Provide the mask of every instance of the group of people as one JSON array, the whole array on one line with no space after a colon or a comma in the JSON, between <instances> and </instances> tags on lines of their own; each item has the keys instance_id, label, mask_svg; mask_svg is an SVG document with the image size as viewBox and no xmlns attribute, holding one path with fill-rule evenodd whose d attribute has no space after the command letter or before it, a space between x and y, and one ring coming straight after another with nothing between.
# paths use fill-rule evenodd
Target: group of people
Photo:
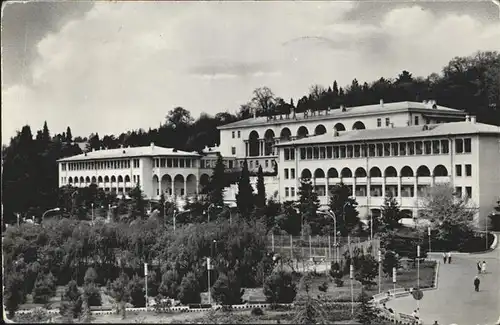
<instances>
[{"instance_id":1,"label":"group of people","mask_svg":"<svg viewBox=\"0 0 500 325\"><path fill-rule=\"evenodd\" d=\"M448 260L448 264L451 264L451 259L452 257L451 252L446 252L448 253L443 252L443 262L445 265Z\"/></svg>"},{"instance_id":2,"label":"group of people","mask_svg":"<svg viewBox=\"0 0 500 325\"><path fill-rule=\"evenodd\" d=\"M480 260L477 264L478 274L485 274L486 272L486 262L484 261L483 260L482 264ZM480 281L479 277L477 274L474 279L474 283L475 291L477 292L479 291Z\"/></svg>"}]
</instances>

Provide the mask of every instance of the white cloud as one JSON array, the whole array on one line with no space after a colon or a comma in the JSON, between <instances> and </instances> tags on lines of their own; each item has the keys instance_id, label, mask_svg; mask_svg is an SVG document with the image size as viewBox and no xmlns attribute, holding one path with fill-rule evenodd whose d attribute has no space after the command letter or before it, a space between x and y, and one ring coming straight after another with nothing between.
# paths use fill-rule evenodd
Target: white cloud
<instances>
[{"instance_id":1,"label":"white cloud","mask_svg":"<svg viewBox=\"0 0 500 325\"><path fill-rule=\"evenodd\" d=\"M344 14L353 8L353 4L344 2L260 2L106 3L100 2L83 17L66 24L59 32L48 35L37 44L38 58L27 72L33 76L33 84L14 86L3 90L2 133L5 143L25 122L39 129L46 119L52 132L62 132L70 124L75 135L85 136L92 132L117 134L133 128L157 127L171 108L182 105L196 116L202 112L214 113L225 110L235 110L250 98L253 88L267 85L277 94L287 99L304 95L311 84L331 84L335 78L343 85L356 78L361 81L394 76L405 68L417 76L440 70L454 56L471 54L478 50L499 50L500 24L485 24L466 15L439 17L417 6L392 10L376 25L343 20Z\"/></svg>"}]
</instances>

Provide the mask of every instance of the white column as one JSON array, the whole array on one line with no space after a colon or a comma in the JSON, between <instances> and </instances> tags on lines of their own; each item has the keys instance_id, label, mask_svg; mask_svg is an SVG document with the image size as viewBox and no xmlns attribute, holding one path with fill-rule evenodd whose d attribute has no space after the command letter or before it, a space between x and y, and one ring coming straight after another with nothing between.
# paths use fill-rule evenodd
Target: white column
<instances>
[{"instance_id":1,"label":"white column","mask_svg":"<svg viewBox=\"0 0 500 325\"><path fill-rule=\"evenodd\" d=\"M353 180L353 189L352 193L353 192L352 194L354 199L356 199L356 178L354 174L353 177L354 175Z\"/></svg>"},{"instance_id":2,"label":"white column","mask_svg":"<svg viewBox=\"0 0 500 325\"><path fill-rule=\"evenodd\" d=\"M172 193L171 196L174 196L175 194L175 183L174 179L172 179L171 186Z\"/></svg>"},{"instance_id":3,"label":"white column","mask_svg":"<svg viewBox=\"0 0 500 325\"><path fill-rule=\"evenodd\" d=\"M399 176L398 179L398 185L397 187L399 200L398 200L399 202L400 207L402 203L402 197L401 193L402 183L401 176Z\"/></svg>"},{"instance_id":4,"label":"white column","mask_svg":"<svg viewBox=\"0 0 500 325\"><path fill-rule=\"evenodd\" d=\"M161 197L162 192L162 188L161 184L162 182L161 178L159 178L158 185L158 195L160 195ZM156 196L156 193L155 194Z\"/></svg>"},{"instance_id":5,"label":"white column","mask_svg":"<svg viewBox=\"0 0 500 325\"><path fill-rule=\"evenodd\" d=\"M188 179L184 178L184 196L188 197L187 196L187 180Z\"/></svg>"},{"instance_id":6,"label":"white column","mask_svg":"<svg viewBox=\"0 0 500 325\"><path fill-rule=\"evenodd\" d=\"M386 177L384 177L386 176L382 177L382 195L385 199L386 195Z\"/></svg>"}]
</instances>

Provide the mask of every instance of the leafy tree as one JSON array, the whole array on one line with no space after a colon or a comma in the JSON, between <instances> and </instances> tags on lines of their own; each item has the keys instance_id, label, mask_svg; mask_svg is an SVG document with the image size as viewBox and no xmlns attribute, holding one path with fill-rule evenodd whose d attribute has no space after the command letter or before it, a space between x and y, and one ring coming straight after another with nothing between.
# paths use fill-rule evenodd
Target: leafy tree
<instances>
[{"instance_id":1,"label":"leafy tree","mask_svg":"<svg viewBox=\"0 0 500 325\"><path fill-rule=\"evenodd\" d=\"M95 283L97 279L97 273L94 268L90 267L91 268L88 268L85 274L84 279L84 283L87 284Z\"/></svg>"},{"instance_id":2,"label":"leafy tree","mask_svg":"<svg viewBox=\"0 0 500 325\"><path fill-rule=\"evenodd\" d=\"M326 221L324 217L317 214L317 211L319 207L319 200L317 195L312 186L310 179L303 178L300 182L301 182L298 193L299 197L299 213L303 216L304 222L307 222L311 228L313 235L320 234L323 228L326 224Z\"/></svg>"},{"instance_id":3,"label":"leafy tree","mask_svg":"<svg viewBox=\"0 0 500 325\"><path fill-rule=\"evenodd\" d=\"M139 184L135 184L137 185L129 192L129 197L131 198L131 202L129 208L129 217L134 218L132 219L139 218L144 218L145 214L146 204L146 202L144 194L141 189Z\"/></svg>"},{"instance_id":4,"label":"leafy tree","mask_svg":"<svg viewBox=\"0 0 500 325\"><path fill-rule=\"evenodd\" d=\"M351 197L351 193L349 187L342 183L334 186L331 192L331 196L329 205L335 216L337 225L337 229L341 234L342 236L346 236L354 231L360 224L359 213L357 209L357 202Z\"/></svg>"},{"instance_id":5,"label":"leafy tree","mask_svg":"<svg viewBox=\"0 0 500 325\"><path fill-rule=\"evenodd\" d=\"M217 161L212 175L208 186L209 188L209 192L210 202L216 206L224 206L225 177L225 168L222 157L219 152L217 155Z\"/></svg>"},{"instance_id":6,"label":"leafy tree","mask_svg":"<svg viewBox=\"0 0 500 325\"><path fill-rule=\"evenodd\" d=\"M366 255L362 254L358 259L357 263L358 265L356 269L355 275L355 279L360 282L364 286L370 287L372 285L376 283L372 280L378 275L378 263L372 255Z\"/></svg>"},{"instance_id":7,"label":"leafy tree","mask_svg":"<svg viewBox=\"0 0 500 325\"><path fill-rule=\"evenodd\" d=\"M223 305L233 305L241 303L241 298L245 290L241 288L240 282L233 271L229 271L227 274L221 273L215 283L214 282L212 293L214 300Z\"/></svg>"},{"instance_id":8,"label":"leafy tree","mask_svg":"<svg viewBox=\"0 0 500 325\"><path fill-rule=\"evenodd\" d=\"M294 300L297 293L297 289L292 277L292 276L289 272L279 271L271 274L265 281L263 290L266 297L266 301L272 303L290 303Z\"/></svg>"},{"instance_id":9,"label":"leafy tree","mask_svg":"<svg viewBox=\"0 0 500 325\"><path fill-rule=\"evenodd\" d=\"M167 119L167 125L175 126L177 127L190 125L194 120L191 115L189 111L181 107L177 107L168 112Z\"/></svg>"},{"instance_id":10,"label":"leafy tree","mask_svg":"<svg viewBox=\"0 0 500 325\"><path fill-rule=\"evenodd\" d=\"M399 228L400 225L399 222L401 220L402 216L399 206L395 197L391 195L384 198L384 204L381 209L381 222L375 221L374 217L374 229L378 229L377 225L387 230L393 230Z\"/></svg>"},{"instance_id":11,"label":"leafy tree","mask_svg":"<svg viewBox=\"0 0 500 325\"><path fill-rule=\"evenodd\" d=\"M279 215L276 221L277 226L281 229L292 235L299 235L301 231L301 219L300 215L297 211L294 206L294 202L288 201L283 204L283 214Z\"/></svg>"},{"instance_id":12,"label":"leafy tree","mask_svg":"<svg viewBox=\"0 0 500 325\"><path fill-rule=\"evenodd\" d=\"M258 116L272 115L274 109L277 103L276 97L272 91L267 87L256 88L253 92L253 96L251 101L249 104L251 108L256 112Z\"/></svg>"},{"instance_id":13,"label":"leafy tree","mask_svg":"<svg viewBox=\"0 0 500 325\"><path fill-rule=\"evenodd\" d=\"M86 150L89 151L95 150L99 150L101 146L101 142L98 133L94 134L92 134L89 136L89 140L86 146Z\"/></svg>"},{"instance_id":14,"label":"leafy tree","mask_svg":"<svg viewBox=\"0 0 500 325\"><path fill-rule=\"evenodd\" d=\"M143 279L136 275L134 275L128 285L129 287L130 296L131 300L130 301L134 307L144 307L145 305L145 298L144 279Z\"/></svg>"},{"instance_id":15,"label":"leafy tree","mask_svg":"<svg viewBox=\"0 0 500 325\"><path fill-rule=\"evenodd\" d=\"M387 275L391 275L394 267L399 268L400 263L398 255L393 251L387 250L384 255L384 257L382 263L382 268L383 272Z\"/></svg>"},{"instance_id":16,"label":"leafy tree","mask_svg":"<svg viewBox=\"0 0 500 325\"><path fill-rule=\"evenodd\" d=\"M181 303L184 304L196 303L200 303L201 299L199 285L194 273L190 272L185 275L182 280L180 285L178 297Z\"/></svg>"},{"instance_id":17,"label":"leafy tree","mask_svg":"<svg viewBox=\"0 0 500 325\"><path fill-rule=\"evenodd\" d=\"M23 302L25 293L24 294L23 285L24 279L22 274L13 270L7 273L4 273L5 278L4 301L6 309L9 313L9 318L13 318L15 313L18 309L20 304Z\"/></svg>"},{"instance_id":18,"label":"leafy tree","mask_svg":"<svg viewBox=\"0 0 500 325\"><path fill-rule=\"evenodd\" d=\"M53 277L47 275L39 274L35 283L33 295L33 301L36 303L40 303L44 304L48 302L55 294L55 285Z\"/></svg>"},{"instance_id":19,"label":"leafy tree","mask_svg":"<svg viewBox=\"0 0 500 325\"><path fill-rule=\"evenodd\" d=\"M99 288L95 283L91 282L84 285L84 295L85 295L88 306L101 306L102 302L101 297L101 292Z\"/></svg>"},{"instance_id":20,"label":"leafy tree","mask_svg":"<svg viewBox=\"0 0 500 325\"><path fill-rule=\"evenodd\" d=\"M420 206L424 209L427 219L437 224L437 239L444 243L447 249L455 248L457 244L459 249L466 244L469 239L474 237L474 226L473 222L475 213L477 212L477 208L466 198L457 198L452 187L447 184L439 184L431 188L423 198Z\"/></svg>"},{"instance_id":21,"label":"leafy tree","mask_svg":"<svg viewBox=\"0 0 500 325\"><path fill-rule=\"evenodd\" d=\"M377 312L374 306L370 303L370 298L363 290L360 296L360 306L356 316L357 321L362 324L365 325L373 324L377 319Z\"/></svg>"},{"instance_id":22,"label":"leafy tree","mask_svg":"<svg viewBox=\"0 0 500 325\"><path fill-rule=\"evenodd\" d=\"M245 219L249 219L250 216L254 209L254 201L253 188L250 183L250 179L247 160L245 159L241 173L238 183L238 194L236 195L236 199L239 212Z\"/></svg>"},{"instance_id":23,"label":"leafy tree","mask_svg":"<svg viewBox=\"0 0 500 325\"><path fill-rule=\"evenodd\" d=\"M117 309L122 311L122 317L125 318L126 314L125 304L130 301L130 297L129 280L128 276L124 273L121 273L117 279L111 283L110 287L110 291L111 295L119 305L119 309Z\"/></svg>"},{"instance_id":24,"label":"leafy tree","mask_svg":"<svg viewBox=\"0 0 500 325\"><path fill-rule=\"evenodd\" d=\"M343 286L343 279L342 281L343 273L341 267L338 262L331 261L331 267L329 272L330 276L334 278L335 284L339 287Z\"/></svg>"},{"instance_id":25,"label":"leafy tree","mask_svg":"<svg viewBox=\"0 0 500 325\"><path fill-rule=\"evenodd\" d=\"M76 281L71 280L68 284L61 298L61 306L60 311L61 315L65 316L69 316L71 319L79 316L82 310L82 296L78 288Z\"/></svg>"}]
</instances>

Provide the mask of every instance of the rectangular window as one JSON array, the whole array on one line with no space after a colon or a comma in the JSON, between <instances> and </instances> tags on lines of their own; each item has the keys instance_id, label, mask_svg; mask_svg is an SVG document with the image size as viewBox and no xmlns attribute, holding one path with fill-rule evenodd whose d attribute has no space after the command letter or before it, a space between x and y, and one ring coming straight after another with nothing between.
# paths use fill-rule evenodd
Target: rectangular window
<instances>
[{"instance_id":1,"label":"rectangular window","mask_svg":"<svg viewBox=\"0 0 500 325\"><path fill-rule=\"evenodd\" d=\"M385 123L386 127L390 126L390 118L385 118Z\"/></svg>"},{"instance_id":2,"label":"rectangular window","mask_svg":"<svg viewBox=\"0 0 500 325\"><path fill-rule=\"evenodd\" d=\"M472 176L472 168L471 164L466 164L465 167L465 175L468 176Z\"/></svg>"},{"instance_id":3,"label":"rectangular window","mask_svg":"<svg viewBox=\"0 0 500 325\"><path fill-rule=\"evenodd\" d=\"M172 168L172 158L167 158L167 166L168 168Z\"/></svg>"},{"instance_id":4,"label":"rectangular window","mask_svg":"<svg viewBox=\"0 0 500 325\"><path fill-rule=\"evenodd\" d=\"M375 151L376 147L375 144L369 144L368 149L369 147L369 157L374 157L375 155Z\"/></svg>"},{"instance_id":5,"label":"rectangular window","mask_svg":"<svg viewBox=\"0 0 500 325\"><path fill-rule=\"evenodd\" d=\"M406 155L406 142L403 142L399 143L399 154L402 156Z\"/></svg>"},{"instance_id":6,"label":"rectangular window","mask_svg":"<svg viewBox=\"0 0 500 325\"><path fill-rule=\"evenodd\" d=\"M398 197L399 195L398 190L398 186L396 185L386 185L385 189L386 191L386 196Z\"/></svg>"},{"instance_id":7,"label":"rectangular window","mask_svg":"<svg viewBox=\"0 0 500 325\"><path fill-rule=\"evenodd\" d=\"M290 169L291 173L291 179L295 179L295 168L292 168Z\"/></svg>"},{"instance_id":8,"label":"rectangular window","mask_svg":"<svg viewBox=\"0 0 500 325\"><path fill-rule=\"evenodd\" d=\"M472 187L468 186L465 187L466 191L466 194L468 198L471 198L472 196Z\"/></svg>"},{"instance_id":9,"label":"rectangular window","mask_svg":"<svg viewBox=\"0 0 500 325\"><path fill-rule=\"evenodd\" d=\"M460 165L456 165L455 168L456 172L456 176L460 177L461 175L462 177L462 166Z\"/></svg>"},{"instance_id":10,"label":"rectangular window","mask_svg":"<svg viewBox=\"0 0 500 325\"><path fill-rule=\"evenodd\" d=\"M422 146L422 142L420 141L416 142L415 143L415 151L416 155L422 155L423 153Z\"/></svg>"},{"instance_id":11,"label":"rectangular window","mask_svg":"<svg viewBox=\"0 0 500 325\"><path fill-rule=\"evenodd\" d=\"M237 131L238 137L239 138L241 138L241 131Z\"/></svg>"},{"instance_id":12,"label":"rectangular window","mask_svg":"<svg viewBox=\"0 0 500 325\"><path fill-rule=\"evenodd\" d=\"M284 177L285 179L289 179L289 170L288 169L284 169Z\"/></svg>"},{"instance_id":13,"label":"rectangular window","mask_svg":"<svg viewBox=\"0 0 500 325\"><path fill-rule=\"evenodd\" d=\"M307 159L312 159L312 148L306 148L307 155Z\"/></svg>"},{"instance_id":14,"label":"rectangular window","mask_svg":"<svg viewBox=\"0 0 500 325\"><path fill-rule=\"evenodd\" d=\"M428 192L430 187L429 185L418 185L417 188L418 196L421 197L425 196Z\"/></svg>"},{"instance_id":15,"label":"rectangular window","mask_svg":"<svg viewBox=\"0 0 500 325\"><path fill-rule=\"evenodd\" d=\"M319 160L319 149L318 147L314 147L313 150L313 158L317 160L318 158Z\"/></svg>"},{"instance_id":16,"label":"rectangular window","mask_svg":"<svg viewBox=\"0 0 500 325\"><path fill-rule=\"evenodd\" d=\"M338 146L334 146L333 149L333 154L334 156L332 157L336 158L339 158L340 156L340 150Z\"/></svg>"},{"instance_id":17,"label":"rectangular window","mask_svg":"<svg viewBox=\"0 0 500 325\"><path fill-rule=\"evenodd\" d=\"M331 146L328 146L326 149L326 155L329 160L330 158L331 160L332 156L333 151Z\"/></svg>"},{"instance_id":18,"label":"rectangular window","mask_svg":"<svg viewBox=\"0 0 500 325\"><path fill-rule=\"evenodd\" d=\"M285 197L289 197L289 188L287 187L285 187Z\"/></svg>"},{"instance_id":19,"label":"rectangular window","mask_svg":"<svg viewBox=\"0 0 500 325\"><path fill-rule=\"evenodd\" d=\"M414 118L414 125L419 125L419 118L420 117L416 116Z\"/></svg>"},{"instance_id":20,"label":"rectangular window","mask_svg":"<svg viewBox=\"0 0 500 325\"><path fill-rule=\"evenodd\" d=\"M293 148L294 149L290 149L290 160L295 160L295 149Z\"/></svg>"},{"instance_id":21,"label":"rectangular window","mask_svg":"<svg viewBox=\"0 0 500 325\"><path fill-rule=\"evenodd\" d=\"M141 176L137 175L137 183L141 184L140 183L140 177Z\"/></svg>"},{"instance_id":22,"label":"rectangular window","mask_svg":"<svg viewBox=\"0 0 500 325\"><path fill-rule=\"evenodd\" d=\"M192 160L188 159L186 161L186 166L187 168L191 168L191 161Z\"/></svg>"},{"instance_id":23,"label":"rectangular window","mask_svg":"<svg viewBox=\"0 0 500 325\"><path fill-rule=\"evenodd\" d=\"M348 145L347 148L347 158L352 158L353 156L353 147L352 145Z\"/></svg>"},{"instance_id":24,"label":"rectangular window","mask_svg":"<svg viewBox=\"0 0 500 325\"><path fill-rule=\"evenodd\" d=\"M365 144L364 143L361 147L361 157L367 157L367 145Z\"/></svg>"},{"instance_id":25,"label":"rectangular window","mask_svg":"<svg viewBox=\"0 0 500 325\"><path fill-rule=\"evenodd\" d=\"M165 158L161 158L160 163L160 165L163 169L165 167L166 163L166 159Z\"/></svg>"},{"instance_id":26,"label":"rectangular window","mask_svg":"<svg viewBox=\"0 0 500 325\"><path fill-rule=\"evenodd\" d=\"M431 141L424 141L424 151L426 155L430 155L431 153Z\"/></svg>"},{"instance_id":27,"label":"rectangular window","mask_svg":"<svg viewBox=\"0 0 500 325\"><path fill-rule=\"evenodd\" d=\"M286 148L284 150L284 159L285 161L290 160L290 149Z\"/></svg>"},{"instance_id":28,"label":"rectangular window","mask_svg":"<svg viewBox=\"0 0 500 325\"><path fill-rule=\"evenodd\" d=\"M358 158L359 156L360 158L360 145L355 145L354 148L354 157Z\"/></svg>"},{"instance_id":29,"label":"rectangular window","mask_svg":"<svg viewBox=\"0 0 500 325\"><path fill-rule=\"evenodd\" d=\"M370 188L370 196L375 197L381 197L382 195L382 185L371 185Z\"/></svg>"},{"instance_id":30,"label":"rectangular window","mask_svg":"<svg viewBox=\"0 0 500 325\"><path fill-rule=\"evenodd\" d=\"M432 142L432 153L435 154L440 154L440 149L439 144L440 144L439 140L435 140L433 141Z\"/></svg>"},{"instance_id":31,"label":"rectangular window","mask_svg":"<svg viewBox=\"0 0 500 325\"><path fill-rule=\"evenodd\" d=\"M441 140L441 153L446 154L450 153L449 152L449 141L447 140Z\"/></svg>"},{"instance_id":32,"label":"rectangular window","mask_svg":"<svg viewBox=\"0 0 500 325\"><path fill-rule=\"evenodd\" d=\"M235 131L232 131L232 137L234 140L235 136Z\"/></svg>"},{"instance_id":33,"label":"rectangular window","mask_svg":"<svg viewBox=\"0 0 500 325\"><path fill-rule=\"evenodd\" d=\"M415 153L415 143L413 142L409 142L407 143L408 149L408 155L414 155Z\"/></svg>"},{"instance_id":34,"label":"rectangular window","mask_svg":"<svg viewBox=\"0 0 500 325\"><path fill-rule=\"evenodd\" d=\"M394 156L398 156L399 154L399 150L398 143L392 143L391 146L391 152L392 150L391 154Z\"/></svg>"},{"instance_id":35,"label":"rectangular window","mask_svg":"<svg viewBox=\"0 0 500 325\"><path fill-rule=\"evenodd\" d=\"M414 186L412 185L402 185L401 190L401 196L404 197L414 197Z\"/></svg>"},{"instance_id":36,"label":"rectangular window","mask_svg":"<svg viewBox=\"0 0 500 325\"><path fill-rule=\"evenodd\" d=\"M325 159L326 153L326 149L325 147L321 147L319 148L320 152L320 159Z\"/></svg>"},{"instance_id":37,"label":"rectangular window","mask_svg":"<svg viewBox=\"0 0 500 325\"><path fill-rule=\"evenodd\" d=\"M377 151L377 157L382 157L383 155L383 144L378 144L376 145Z\"/></svg>"},{"instance_id":38,"label":"rectangular window","mask_svg":"<svg viewBox=\"0 0 500 325\"><path fill-rule=\"evenodd\" d=\"M384 143L384 156L390 156L390 144L388 143Z\"/></svg>"},{"instance_id":39,"label":"rectangular window","mask_svg":"<svg viewBox=\"0 0 500 325\"><path fill-rule=\"evenodd\" d=\"M294 197L295 197L295 187L292 187L290 188L291 192L291 196Z\"/></svg>"},{"instance_id":40,"label":"rectangular window","mask_svg":"<svg viewBox=\"0 0 500 325\"><path fill-rule=\"evenodd\" d=\"M269 166L269 160L265 160L265 168L268 168Z\"/></svg>"},{"instance_id":41,"label":"rectangular window","mask_svg":"<svg viewBox=\"0 0 500 325\"><path fill-rule=\"evenodd\" d=\"M367 192L367 188L366 185L356 185L356 190L355 192L356 196L361 197L366 197Z\"/></svg>"},{"instance_id":42,"label":"rectangular window","mask_svg":"<svg viewBox=\"0 0 500 325\"><path fill-rule=\"evenodd\" d=\"M232 155L235 155L236 153L236 147L231 147L231 151Z\"/></svg>"},{"instance_id":43,"label":"rectangular window","mask_svg":"<svg viewBox=\"0 0 500 325\"><path fill-rule=\"evenodd\" d=\"M467 153L471 153L471 140L470 138L466 138L465 140L464 138L464 152Z\"/></svg>"},{"instance_id":44,"label":"rectangular window","mask_svg":"<svg viewBox=\"0 0 500 325\"><path fill-rule=\"evenodd\" d=\"M458 197L462 197L462 187L458 186L456 187L455 188L455 195Z\"/></svg>"},{"instance_id":45,"label":"rectangular window","mask_svg":"<svg viewBox=\"0 0 500 325\"><path fill-rule=\"evenodd\" d=\"M178 160L179 159L175 158L173 160L173 166L174 168L178 168L179 164L178 166Z\"/></svg>"},{"instance_id":46,"label":"rectangular window","mask_svg":"<svg viewBox=\"0 0 500 325\"><path fill-rule=\"evenodd\" d=\"M229 168L232 169L233 167L233 160L230 160L229 163Z\"/></svg>"},{"instance_id":47,"label":"rectangular window","mask_svg":"<svg viewBox=\"0 0 500 325\"><path fill-rule=\"evenodd\" d=\"M340 158L346 158L346 146L340 146Z\"/></svg>"},{"instance_id":48,"label":"rectangular window","mask_svg":"<svg viewBox=\"0 0 500 325\"><path fill-rule=\"evenodd\" d=\"M251 159L249 163L249 168L252 169L253 169L253 162Z\"/></svg>"},{"instance_id":49,"label":"rectangular window","mask_svg":"<svg viewBox=\"0 0 500 325\"><path fill-rule=\"evenodd\" d=\"M377 118L377 127L381 127L382 124L381 119L382 118Z\"/></svg>"},{"instance_id":50,"label":"rectangular window","mask_svg":"<svg viewBox=\"0 0 500 325\"><path fill-rule=\"evenodd\" d=\"M300 156L301 160L305 160L306 158L306 149L304 148L300 148Z\"/></svg>"},{"instance_id":51,"label":"rectangular window","mask_svg":"<svg viewBox=\"0 0 500 325\"><path fill-rule=\"evenodd\" d=\"M179 166L180 168L184 168L184 166L185 160L183 159L179 159Z\"/></svg>"},{"instance_id":52,"label":"rectangular window","mask_svg":"<svg viewBox=\"0 0 500 325\"><path fill-rule=\"evenodd\" d=\"M455 141L455 145L456 153L463 153L464 149L463 146L464 148L463 140L461 139L456 139Z\"/></svg>"}]
</instances>

